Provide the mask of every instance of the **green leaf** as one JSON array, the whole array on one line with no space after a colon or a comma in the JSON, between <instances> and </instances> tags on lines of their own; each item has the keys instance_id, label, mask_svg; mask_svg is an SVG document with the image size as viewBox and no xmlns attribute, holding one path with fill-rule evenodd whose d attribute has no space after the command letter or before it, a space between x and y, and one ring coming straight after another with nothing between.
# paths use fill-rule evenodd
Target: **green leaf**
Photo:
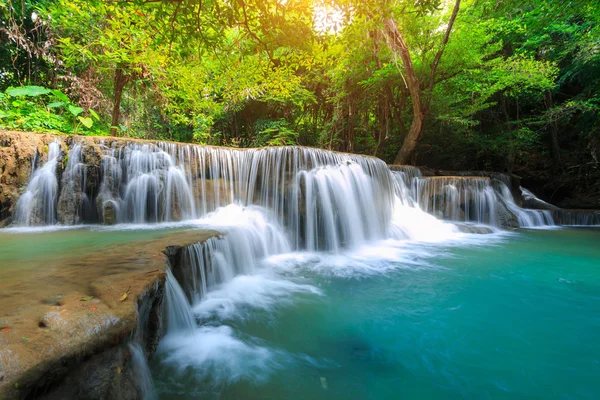
<instances>
[{"instance_id":1,"label":"green leaf","mask_svg":"<svg viewBox=\"0 0 600 400\"><path fill-rule=\"evenodd\" d=\"M51 91L53 95L59 99L60 100L66 103L70 103L70 100L67 95L62 92L62 91L56 89Z\"/></svg>"},{"instance_id":2,"label":"green leaf","mask_svg":"<svg viewBox=\"0 0 600 400\"><path fill-rule=\"evenodd\" d=\"M11 87L6 90L6 94L13 97L22 96L34 97L50 93L50 89L45 88L40 86L24 86L22 87Z\"/></svg>"},{"instance_id":3,"label":"green leaf","mask_svg":"<svg viewBox=\"0 0 600 400\"><path fill-rule=\"evenodd\" d=\"M100 121L100 117L99 116L94 110L90 109L88 110L92 116L93 117L98 121Z\"/></svg>"},{"instance_id":4,"label":"green leaf","mask_svg":"<svg viewBox=\"0 0 600 400\"><path fill-rule=\"evenodd\" d=\"M84 111L83 108L72 105L69 105L68 108L71 113L73 116L77 116L83 112Z\"/></svg>"},{"instance_id":5,"label":"green leaf","mask_svg":"<svg viewBox=\"0 0 600 400\"><path fill-rule=\"evenodd\" d=\"M84 297L80 298L80 301L88 301L94 298L94 296L86 296L88 297Z\"/></svg>"},{"instance_id":6,"label":"green leaf","mask_svg":"<svg viewBox=\"0 0 600 400\"><path fill-rule=\"evenodd\" d=\"M61 101L56 101L58 102L53 102L47 105L47 108L51 109L52 108L56 108L61 107L65 105L65 103Z\"/></svg>"},{"instance_id":7,"label":"green leaf","mask_svg":"<svg viewBox=\"0 0 600 400\"><path fill-rule=\"evenodd\" d=\"M78 118L81 123L88 129L92 127L93 123L93 122L92 118L79 116Z\"/></svg>"},{"instance_id":8,"label":"green leaf","mask_svg":"<svg viewBox=\"0 0 600 400\"><path fill-rule=\"evenodd\" d=\"M9 117L12 115L5 112L1 111L0 111L0 119L3 118Z\"/></svg>"}]
</instances>

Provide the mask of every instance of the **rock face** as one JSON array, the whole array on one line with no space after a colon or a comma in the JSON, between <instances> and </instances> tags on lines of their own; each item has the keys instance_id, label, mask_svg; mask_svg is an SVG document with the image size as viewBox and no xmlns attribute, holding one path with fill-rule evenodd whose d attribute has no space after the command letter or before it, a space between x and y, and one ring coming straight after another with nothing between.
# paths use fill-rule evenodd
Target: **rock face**
<instances>
[{"instance_id":1,"label":"rock face","mask_svg":"<svg viewBox=\"0 0 600 400\"><path fill-rule=\"evenodd\" d=\"M97 348L90 350L90 356L86 357L81 354L70 359L63 359L51 366L43 376L34 383L26 396L44 399L92 399L96 400L109 399L142 399L144 394L139 381L139 373L132 350L131 341L143 343L145 356L151 356L156 349L161 334L161 307L164 297L164 276L159 276L155 282L137 297L137 318L138 324L134 331L130 333L132 340L125 335L119 341L119 337L127 332L118 332L115 338L104 339L102 333L91 336L89 346ZM56 328L56 324L66 323L57 315L45 315L43 321L48 329ZM99 326L109 326L115 321L112 316L105 316ZM99 321L87 321L83 318L77 321L78 325L86 324L97 325Z\"/></svg>"},{"instance_id":2,"label":"rock face","mask_svg":"<svg viewBox=\"0 0 600 400\"><path fill-rule=\"evenodd\" d=\"M496 214L496 218L499 226L509 229L516 229L520 227L520 225L517 217L514 213L510 211L506 205L500 200L496 205L495 210Z\"/></svg>"},{"instance_id":3,"label":"rock face","mask_svg":"<svg viewBox=\"0 0 600 400\"><path fill-rule=\"evenodd\" d=\"M142 399L144 386L140 380L139 357L143 362L155 352L162 333L162 315L165 286L165 270L173 265L183 247L220 235L218 232L193 230L166 234L156 239L117 245L85 255L78 254L55 261L50 260L44 267L7 272L0 270L0 327L11 327L0 334L0 399L38 398L47 399ZM45 284L51 279L54 286ZM62 293L55 293L60 286Z\"/></svg>"},{"instance_id":4,"label":"rock face","mask_svg":"<svg viewBox=\"0 0 600 400\"><path fill-rule=\"evenodd\" d=\"M47 147L54 139L53 135L34 134L6 131L0 131L0 226L4 226L11 222L11 216L14 210L14 207L21 193L21 191L26 185L33 168L44 161L44 155L47 154Z\"/></svg>"}]
</instances>

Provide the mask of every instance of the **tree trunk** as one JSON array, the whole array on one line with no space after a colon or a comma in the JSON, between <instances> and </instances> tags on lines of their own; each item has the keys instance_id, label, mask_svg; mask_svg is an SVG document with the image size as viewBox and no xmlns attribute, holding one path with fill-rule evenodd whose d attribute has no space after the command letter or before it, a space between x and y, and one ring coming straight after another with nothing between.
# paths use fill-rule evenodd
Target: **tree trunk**
<instances>
[{"instance_id":1,"label":"tree trunk","mask_svg":"<svg viewBox=\"0 0 600 400\"><path fill-rule=\"evenodd\" d=\"M386 34L389 38L391 47L400 55L403 64L405 76L405 81L409 91L413 106L413 118L408 132L404 140L401 148L394 161L395 164L406 164L410 161L411 157L421 138L424 124L425 114L421 97L421 91L418 78L412 62L410 53L403 36L392 19L388 18L384 21Z\"/></svg>"},{"instance_id":2,"label":"tree trunk","mask_svg":"<svg viewBox=\"0 0 600 400\"><path fill-rule=\"evenodd\" d=\"M428 113L433 91L437 69L446 45L449 40L451 32L460 8L460 0L455 0L453 11L449 21L440 47L430 67L430 79L426 87L429 98L423 101L420 83L413 65L409 49L402 35L393 19L387 18L384 20L385 32L388 37L392 50L399 54L402 60L405 76L405 82L411 98L413 106L413 118L408 132L404 140L401 148L394 161L395 164L407 164L415 160L415 151L421 139L423 131L425 118Z\"/></svg>"},{"instance_id":3,"label":"tree trunk","mask_svg":"<svg viewBox=\"0 0 600 400\"><path fill-rule=\"evenodd\" d=\"M114 77L114 100L112 113L110 133L112 136L116 136L118 125L119 127L120 106L122 95L123 90L127 82L127 77L120 66L117 66Z\"/></svg>"}]
</instances>

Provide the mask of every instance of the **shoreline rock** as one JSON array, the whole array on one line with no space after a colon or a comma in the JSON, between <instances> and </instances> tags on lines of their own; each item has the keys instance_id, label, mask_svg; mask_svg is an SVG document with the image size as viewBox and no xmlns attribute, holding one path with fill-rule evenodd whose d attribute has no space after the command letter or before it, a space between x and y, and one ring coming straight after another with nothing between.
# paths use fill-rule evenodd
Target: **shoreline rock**
<instances>
[{"instance_id":1,"label":"shoreline rock","mask_svg":"<svg viewBox=\"0 0 600 400\"><path fill-rule=\"evenodd\" d=\"M162 305L165 287L165 270L173 267L182 248L195 243L201 243L222 233L205 230L192 230L180 232L170 232L159 238L114 246L98 254L68 257L52 274L54 279L81 279L78 289L52 296L52 290L42 287L47 275L37 271L55 267L49 265L22 274L24 279L33 280L32 285L39 285L39 291L13 303L0 302L0 328L9 327L0 334L0 399L28 398L57 399L71 398L90 399L138 399L143 398L130 343L138 343L146 359L155 352L162 333ZM10 282L0 283L0 293L13 299L20 295L21 285ZM91 279L83 273L83 269L98 269L96 277Z\"/></svg>"}]
</instances>

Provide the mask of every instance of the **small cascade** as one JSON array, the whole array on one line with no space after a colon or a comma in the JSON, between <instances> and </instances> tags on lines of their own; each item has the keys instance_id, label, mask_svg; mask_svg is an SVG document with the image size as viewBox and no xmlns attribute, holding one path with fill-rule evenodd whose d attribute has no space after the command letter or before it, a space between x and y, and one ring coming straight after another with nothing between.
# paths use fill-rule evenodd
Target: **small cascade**
<instances>
[{"instance_id":1,"label":"small cascade","mask_svg":"<svg viewBox=\"0 0 600 400\"><path fill-rule=\"evenodd\" d=\"M502 182L496 182L497 189L503 202L510 211L517 217L520 227L537 227L554 226L555 224L550 210L543 210L525 209L518 206L508 186Z\"/></svg>"},{"instance_id":2,"label":"small cascade","mask_svg":"<svg viewBox=\"0 0 600 400\"><path fill-rule=\"evenodd\" d=\"M418 178L417 182L416 197L419 207L424 211L438 217L454 221L462 221L493 225L497 225L496 214L497 197L489 178L477 177L447 177L436 177Z\"/></svg>"},{"instance_id":3,"label":"small cascade","mask_svg":"<svg viewBox=\"0 0 600 400\"><path fill-rule=\"evenodd\" d=\"M69 152L66 166L63 172L61 180L62 186L61 192L58 203L58 219L61 224L70 225L78 224L84 221L86 213L90 213L92 204L90 202L86 193L87 177L87 168L83 161L82 155L83 147L82 143L76 143Z\"/></svg>"},{"instance_id":4,"label":"small cascade","mask_svg":"<svg viewBox=\"0 0 600 400\"><path fill-rule=\"evenodd\" d=\"M298 172L298 186L301 192L299 196L301 204L301 226L304 226L303 247L310 251L323 250L339 251L343 247L356 247L368 240L385 239L386 228L389 223L389 214L380 213L376 210L386 209L389 205L380 203L386 200L379 197L371 177L367 175L357 163L349 161L340 165L320 167L307 171Z\"/></svg>"},{"instance_id":5,"label":"small cascade","mask_svg":"<svg viewBox=\"0 0 600 400\"><path fill-rule=\"evenodd\" d=\"M140 344L135 342L128 345L131 356L132 364L134 375L137 381L137 385L140 391L141 398L144 400L154 400L158 398L154 386L150 369L143 350Z\"/></svg>"},{"instance_id":6,"label":"small cascade","mask_svg":"<svg viewBox=\"0 0 600 400\"><path fill-rule=\"evenodd\" d=\"M58 188L57 169L59 158L61 154L59 142L56 140L48 145L48 154L47 161L39 168L33 171L25 193L19 198L16 208L15 221L17 225L25 226L50 225L56 223L56 211Z\"/></svg>"},{"instance_id":7,"label":"small cascade","mask_svg":"<svg viewBox=\"0 0 600 400\"><path fill-rule=\"evenodd\" d=\"M183 288L192 304L199 302L209 289L217 284L231 281L237 275L254 273L261 260L270 256L290 252L291 247L283 230L275 223L270 222L263 210L256 208L245 208L235 205L229 205L209 214L206 219L201 221L209 227L224 232L225 236L221 238L211 238L204 243L191 245L183 249L179 264L184 267L175 271L178 282L183 282Z\"/></svg>"},{"instance_id":8,"label":"small cascade","mask_svg":"<svg viewBox=\"0 0 600 400\"><path fill-rule=\"evenodd\" d=\"M411 166L392 166L391 169L392 178L394 183L395 195L400 201L402 205L413 207L417 205L415 201L416 197L418 179L422 177L422 173L419 168Z\"/></svg>"},{"instance_id":9,"label":"small cascade","mask_svg":"<svg viewBox=\"0 0 600 400\"><path fill-rule=\"evenodd\" d=\"M164 301L166 320L166 328L167 332L176 331L188 331L193 329L196 325L195 319L192 313L190 305L183 290L171 271L172 270L166 270L165 295L165 303Z\"/></svg>"},{"instance_id":10,"label":"small cascade","mask_svg":"<svg viewBox=\"0 0 600 400\"><path fill-rule=\"evenodd\" d=\"M105 149L101 159L101 174L102 178L99 193L96 200L96 207L101 221L107 224L111 225L117 222L117 217L120 211L120 207L119 194L121 189L122 171L119 160L119 151L113 147L108 149L102 142L101 146Z\"/></svg>"},{"instance_id":11,"label":"small cascade","mask_svg":"<svg viewBox=\"0 0 600 400\"><path fill-rule=\"evenodd\" d=\"M192 219L197 217L195 209L195 204L190 185L186 178L184 167L175 163L174 157L156 145L148 144L131 144L124 148L123 169L122 174L126 181L121 199L119 220L140 223Z\"/></svg>"},{"instance_id":12,"label":"small cascade","mask_svg":"<svg viewBox=\"0 0 600 400\"><path fill-rule=\"evenodd\" d=\"M552 216L554 220L558 225L575 226L600 226L600 210L567 210L559 209L557 210L551 211Z\"/></svg>"}]
</instances>

